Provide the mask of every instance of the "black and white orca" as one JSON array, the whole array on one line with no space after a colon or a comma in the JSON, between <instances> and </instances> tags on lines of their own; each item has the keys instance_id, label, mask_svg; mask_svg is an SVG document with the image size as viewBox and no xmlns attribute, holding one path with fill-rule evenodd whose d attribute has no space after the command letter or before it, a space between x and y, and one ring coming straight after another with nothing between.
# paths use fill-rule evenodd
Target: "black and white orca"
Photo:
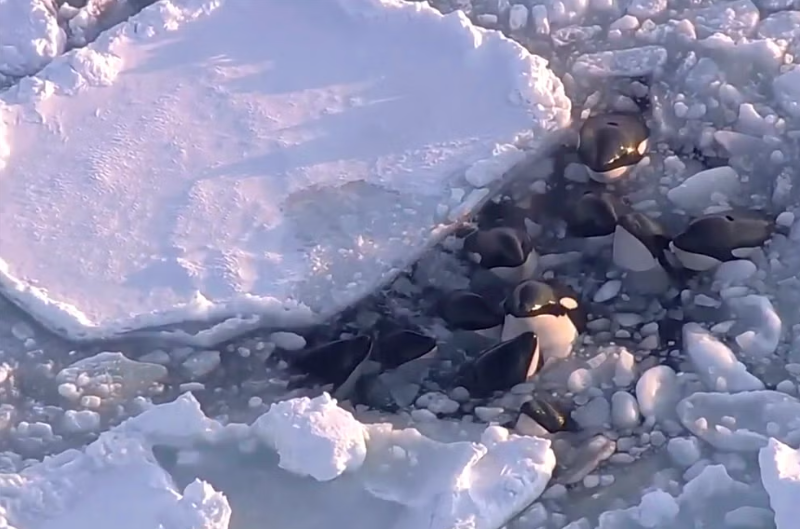
<instances>
[{"instance_id":1,"label":"black and white orca","mask_svg":"<svg viewBox=\"0 0 800 529\"><path fill-rule=\"evenodd\" d=\"M761 211L736 210L721 212L703 215L691 221L687 227L670 242L669 249L686 269L700 272L713 269L723 262L747 258L770 239L775 232L775 221Z\"/></svg>"},{"instance_id":2,"label":"black and white orca","mask_svg":"<svg viewBox=\"0 0 800 529\"><path fill-rule=\"evenodd\" d=\"M481 352L475 360L465 366L461 373L460 382L473 396L481 398L486 397L497 391L505 391L532 378L541 366L541 358L537 336L532 332L526 332L518 335L511 339L500 343Z\"/></svg>"},{"instance_id":3,"label":"black and white orca","mask_svg":"<svg viewBox=\"0 0 800 529\"><path fill-rule=\"evenodd\" d=\"M566 222L568 236L600 242L607 243L613 242L613 235L616 228L619 216L626 211L621 201L607 192L595 193L590 191L585 193L570 206L564 218Z\"/></svg>"},{"instance_id":4,"label":"black and white orca","mask_svg":"<svg viewBox=\"0 0 800 529\"><path fill-rule=\"evenodd\" d=\"M535 332L539 341L543 362L566 358L571 354L573 346L585 323L585 315L576 295L567 292L564 287L533 280L529 280L518 284L505 301L504 307L506 313L500 340L509 340L525 332Z\"/></svg>"},{"instance_id":5,"label":"black and white orca","mask_svg":"<svg viewBox=\"0 0 800 529\"><path fill-rule=\"evenodd\" d=\"M619 217L614 234L612 254L614 263L619 267L627 271L636 272L646 272L667 264L665 253L669 247L671 237L663 226L655 220L640 212L633 211Z\"/></svg>"},{"instance_id":6,"label":"black and white orca","mask_svg":"<svg viewBox=\"0 0 800 529\"><path fill-rule=\"evenodd\" d=\"M479 294L464 290L458 290L446 294L440 303L439 313L443 320L452 328L461 330L472 331L486 338L499 339L504 319L504 315L500 306L496 306Z\"/></svg>"},{"instance_id":7,"label":"black and white orca","mask_svg":"<svg viewBox=\"0 0 800 529\"><path fill-rule=\"evenodd\" d=\"M649 145L650 132L642 115L631 113L607 113L589 117L580 127L577 153L579 159L587 168L592 179L602 183L610 183L624 176L643 159L647 152Z\"/></svg>"},{"instance_id":8,"label":"black and white orca","mask_svg":"<svg viewBox=\"0 0 800 529\"><path fill-rule=\"evenodd\" d=\"M359 335L354 337L329 342L298 352L293 357L291 363L297 368L321 382L333 385L333 396L338 399L345 400L351 395L361 377L367 373L372 362L372 356L374 344L372 337L365 335Z\"/></svg>"},{"instance_id":9,"label":"black and white orca","mask_svg":"<svg viewBox=\"0 0 800 529\"><path fill-rule=\"evenodd\" d=\"M538 255L534 248L531 236L523 229L512 227L496 227L485 230L479 229L468 235L464 241L464 249L473 261L502 280L511 283L516 283L532 276L538 263Z\"/></svg>"},{"instance_id":10,"label":"black and white orca","mask_svg":"<svg viewBox=\"0 0 800 529\"><path fill-rule=\"evenodd\" d=\"M425 334L409 330L400 330L382 334L377 339L376 348L373 355L373 359L380 364L381 368L387 370L395 369L404 364L417 360L435 358L437 351L437 343L435 339Z\"/></svg>"}]
</instances>

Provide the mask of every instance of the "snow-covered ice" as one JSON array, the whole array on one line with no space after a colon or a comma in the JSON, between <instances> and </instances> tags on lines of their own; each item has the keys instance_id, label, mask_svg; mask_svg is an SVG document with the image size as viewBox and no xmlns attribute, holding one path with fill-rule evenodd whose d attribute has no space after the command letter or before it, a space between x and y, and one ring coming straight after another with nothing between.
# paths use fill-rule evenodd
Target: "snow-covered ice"
<instances>
[{"instance_id":1,"label":"snow-covered ice","mask_svg":"<svg viewBox=\"0 0 800 529\"><path fill-rule=\"evenodd\" d=\"M450 386L446 376L471 354L415 302L434 302L439 289L476 278L451 277L448 257L437 248L380 295L380 307L360 306L344 330L334 325L319 331L382 333L384 308L437 337L436 377L398 369L378 376L399 412L380 415L369 405L341 403L321 392L330 388L295 387L291 358L319 338L314 330L266 328L222 346L198 341L160 348L129 340L54 346L37 325L0 316L0 526L94 529L95 526L252 529L265 523L280 529L795 529L800 442L799 5L791 0L431 0L447 17L426 5L391 0L164 0L91 42L141 1L89 0L86 7L0 0L0 65L10 57L31 76L0 96L0 257L15 300L54 328L84 339L157 324L204 320L191 331L231 316L224 328L231 336L268 314L272 323L336 312L416 257L497 190L499 177L521 162L531 161L564 124L605 108L635 110L648 94L649 151L630 176L609 190L672 232L696 215L729 207L761 208L775 218L778 232L746 259L726 263L661 290L603 260L610 257L600 242L591 252L537 209L565 184L565 194L581 193L586 177L556 156L523 175L510 196L537 218L526 219L543 279L565 280L588 310L588 326L564 357L543 366L536 378L485 400ZM553 397L553 422L573 420L563 433L514 422L525 405ZM549 63L497 33L476 27L498 28Z\"/></svg>"},{"instance_id":2,"label":"snow-covered ice","mask_svg":"<svg viewBox=\"0 0 800 529\"><path fill-rule=\"evenodd\" d=\"M452 224L448 210L467 214L489 190L473 190L461 201L454 190L496 185L508 163L485 163L494 156L520 160L518 146L547 149L552 134L568 122L570 106L562 85L544 61L498 33L476 28L460 13L443 16L425 4L385 0L236 3L230 0L182 0L155 4L86 47L68 53L2 96L0 215L0 268L6 293L52 328L74 338L104 337L143 327L264 313L275 326L308 322L308 308L321 319L360 299L411 262ZM484 175L464 179L464 171L478 162Z\"/></svg>"},{"instance_id":3,"label":"snow-covered ice","mask_svg":"<svg viewBox=\"0 0 800 529\"><path fill-rule=\"evenodd\" d=\"M274 509L266 512L276 527L320 527L308 521L323 515L331 526L413 528L448 529L455 527L497 529L530 504L544 491L556 463L548 440L513 435L498 426L489 426L474 440L435 441L412 429L394 429L390 424L361 424L325 394L314 399L296 399L277 404L251 426L233 423L225 425L206 417L190 393L170 403L152 408L105 433L83 450L70 450L13 474L0 474L0 521L4 526L31 529L105 527L148 529L228 529L232 511L227 496L205 481L195 480L180 491L168 471L188 461L201 469L203 462L191 454L212 446L222 453L225 446L246 447L254 442L280 454L279 466L267 459L259 464L260 479L272 479L277 486L271 495L256 489L253 502L265 502ZM327 510L318 503L305 501L307 516L296 502L300 495L315 497L325 494ZM296 481L284 470L325 480L317 485L309 481ZM340 476L343 454L354 448L348 459L350 475ZM173 465L158 457L167 449L178 453ZM299 457L298 447L315 449L313 457ZM291 465L286 465L286 450L295 451ZM253 483L239 482L239 488Z\"/></svg>"},{"instance_id":4,"label":"snow-covered ice","mask_svg":"<svg viewBox=\"0 0 800 529\"><path fill-rule=\"evenodd\" d=\"M0 88L4 87L13 79L33 74L64 51L66 43L66 34L59 25L54 2L50 0L2 0L0 4Z\"/></svg>"}]
</instances>

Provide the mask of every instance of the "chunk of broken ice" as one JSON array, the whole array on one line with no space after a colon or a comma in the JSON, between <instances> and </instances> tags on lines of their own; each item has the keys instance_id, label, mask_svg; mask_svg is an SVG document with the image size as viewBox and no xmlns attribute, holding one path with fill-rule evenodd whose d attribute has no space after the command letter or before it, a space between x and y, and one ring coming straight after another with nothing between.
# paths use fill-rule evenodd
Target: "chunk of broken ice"
<instances>
[{"instance_id":1,"label":"chunk of broken ice","mask_svg":"<svg viewBox=\"0 0 800 529\"><path fill-rule=\"evenodd\" d=\"M677 407L678 415L682 424L693 433L716 448L728 451L756 451L766 446L768 438L772 437L792 445L800 444L800 401L793 397L776 391L760 390L733 394L715 393L696 393L682 400Z\"/></svg>"},{"instance_id":2,"label":"chunk of broken ice","mask_svg":"<svg viewBox=\"0 0 800 529\"><path fill-rule=\"evenodd\" d=\"M594 79L599 78L626 77L636 77L650 75L665 64L668 56L667 50L660 46L651 46L642 47L619 50L614 50L585 54L577 58L573 65L572 72L574 76Z\"/></svg>"},{"instance_id":3,"label":"chunk of broken ice","mask_svg":"<svg viewBox=\"0 0 800 529\"><path fill-rule=\"evenodd\" d=\"M302 476L309 476L319 481L331 481L346 471L355 471L364 463L366 455L365 427L354 418L352 414L338 406L336 400L326 393L312 399L302 397L273 404L267 412L257 419L253 425L253 430L260 440L277 451L280 458L279 467Z\"/></svg>"},{"instance_id":4,"label":"chunk of broken ice","mask_svg":"<svg viewBox=\"0 0 800 529\"><path fill-rule=\"evenodd\" d=\"M56 377L56 383L60 385L66 383L74 385L82 396L96 396L109 403L155 394L161 389L159 382L165 379L168 373L167 368L161 365L130 360L121 353L117 352L103 352L96 355L78 361L62 369Z\"/></svg>"},{"instance_id":5,"label":"chunk of broken ice","mask_svg":"<svg viewBox=\"0 0 800 529\"><path fill-rule=\"evenodd\" d=\"M670 201L681 209L691 212L699 212L713 204L712 200L715 194L720 194L726 197L734 196L740 190L740 181L738 173L731 166L723 166L700 171L689 177L676 187L669 190L667 196Z\"/></svg>"},{"instance_id":6,"label":"chunk of broken ice","mask_svg":"<svg viewBox=\"0 0 800 529\"><path fill-rule=\"evenodd\" d=\"M683 343L686 354L687 353L708 390L733 393L737 392L764 389L763 383L756 377L748 372L746 366L738 361L731 349L699 325L695 323L689 323L683 326Z\"/></svg>"}]
</instances>

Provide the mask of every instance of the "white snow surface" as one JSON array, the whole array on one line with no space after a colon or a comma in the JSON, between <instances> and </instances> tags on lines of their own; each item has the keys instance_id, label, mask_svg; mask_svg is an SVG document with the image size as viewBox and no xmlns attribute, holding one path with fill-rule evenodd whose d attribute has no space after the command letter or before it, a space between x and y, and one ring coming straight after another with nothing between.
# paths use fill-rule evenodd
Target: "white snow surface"
<instances>
[{"instance_id":1,"label":"white snow surface","mask_svg":"<svg viewBox=\"0 0 800 529\"><path fill-rule=\"evenodd\" d=\"M345 446L358 436L366 448L349 474L315 486L327 496L330 505L346 501L355 489L362 492L360 504L343 509L337 521L334 512L321 512L333 526L353 526L360 523L353 508L363 511L367 519L382 506L385 516L376 527L412 529L424 526L433 529L497 529L541 495L556 464L549 440L513 435L499 426L487 426L477 441L436 442L412 429L398 430L387 424L362 425L326 394L314 399L296 399L277 404L252 426L232 423L225 426L205 416L193 396L188 392L169 404L155 406L107 432L81 452L73 449L34 465L17 474L0 474L0 526L30 529L116 527L123 529L227 529L232 511L225 494L197 479L181 492L153 456L153 446L170 447L182 453L196 453L202 445L246 444L254 441L269 449L277 444L279 452L314 424L315 436L333 446ZM339 464L336 458L308 457L291 470L305 476L324 475ZM263 473L275 472L273 479L292 489L287 472L264 464ZM296 509L297 496L284 496L294 517L303 517ZM287 409L295 410L290 421L273 421L270 416L284 416ZM318 503L308 503L313 512L322 508Z\"/></svg>"},{"instance_id":2,"label":"white snow surface","mask_svg":"<svg viewBox=\"0 0 800 529\"><path fill-rule=\"evenodd\" d=\"M469 185L492 186L521 155L517 145L542 149L569 120L570 104L560 81L541 59L499 33L474 27L461 12L443 16L425 3L406 3L399 0L310 0L305 2L209 0L171 0L156 3L86 47L68 53L0 97L0 276L7 295L51 328L74 339L106 337L134 329L192 321L220 321L240 315L268 315L274 325L306 324L311 315L323 318L358 300L403 268L445 232L454 219L471 212L490 191Z\"/></svg>"},{"instance_id":3,"label":"white snow surface","mask_svg":"<svg viewBox=\"0 0 800 529\"><path fill-rule=\"evenodd\" d=\"M53 0L0 0L0 88L12 79L35 73L55 57L63 53L66 42L66 34L59 26Z\"/></svg>"}]
</instances>

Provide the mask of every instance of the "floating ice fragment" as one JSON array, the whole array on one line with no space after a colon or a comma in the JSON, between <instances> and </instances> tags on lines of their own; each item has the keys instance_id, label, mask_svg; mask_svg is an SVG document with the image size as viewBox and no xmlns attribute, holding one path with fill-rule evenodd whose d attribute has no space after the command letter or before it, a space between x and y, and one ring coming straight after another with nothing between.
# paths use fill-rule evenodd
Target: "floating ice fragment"
<instances>
[{"instance_id":1,"label":"floating ice fragment","mask_svg":"<svg viewBox=\"0 0 800 529\"><path fill-rule=\"evenodd\" d=\"M718 3L707 7L691 10L683 16L694 23L698 38L703 39L716 34L724 35L732 39L737 39L751 35L754 31L760 19L758 8L749 0L734 0L728 2Z\"/></svg>"},{"instance_id":2,"label":"floating ice fragment","mask_svg":"<svg viewBox=\"0 0 800 529\"><path fill-rule=\"evenodd\" d=\"M366 457L365 427L355 419L351 413L339 407L334 399L325 393L313 399L303 397L273 404L267 413L258 418L253 425L256 435L267 445L276 449L280 458L280 467L298 475L311 477L319 481L331 481L346 471L355 471L363 464Z\"/></svg>"},{"instance_id":3,"label":"floating ice fragment","mask_svg":"<svg viewBox=\"0 0 800 529\"><path fill-rule=\"evenodd\" d=\"M738 314L740 322L751 329L740 334L736 338L736 342L746 354L761 357L775 353L780 342L782 330L782 322L771 302L767 297L760 295L749 295L730 299L727 304Z\"/></svg>"},{"instance_id":4,"label":"floating ice fragment","mask_svg":"<svg viewBox=\"0 0 800 529\"><path fill-rule=\"evenodd\" d=\"M697 173L684 180L680 185L670 190L667 195L670 201L683 210L694 212L699 212L712 204L712 195L718 192L730 198L737 194L740 188L739 174L731 166L723 166L704 170Z\"/></svg>"},{"instance_id":5,"label":"floating ice fragment","mask_svg":"<svg viewBox=\"0 0 800 529\"><path fill-rule=\"evenodd\" d=\"M628 392L624 391L617 391L612 395L611 404L611 408L612 422L615 427L625 430L634 428L639 425L640 418L638 402L634 396Z\"/></svg>"},{"instance_id":6,"label":"floating ice fragment","mask_svg":"<svg viewBox=\"0 0 800 529\"><path fill-rule=\"evenodd\" d=\"M795 398L776 391L762 390L732 394L716 393L696 393L679 402L677 409L681 423L694 434L720 450L733 451L756 451L767 445L767 438L773 437L790 444L800 443L800 402Z\"/></svg>"},{"instance_id":7,"label":"floating ice fragment","mask_svg":"<svg viewBox=\"0 0 800 529\"><path fill-rule=\"evenodd\" d=\"M624 77L636 77L650 75L665 64L668 57L667 50L660 46L645 46L643 47L599 52L582 55L576 59L573 65L572 72L576 77L599 78Z\"/></svg>"},{"instance_id":8,"label":"floating ice fragment","mask_svg":"<svg viewBox=\"0 0 800 529\"><path fill-rule=\"evenodd\" d=\"M767 445L760 450L758 456L761 477L761 481L769 496L770 505L775 514L774 521L777 529L792 529L797 526L797 521L800 516L800 472L800 452L775 439L769 439Z\"/></svg>"},{"instance_id":9,"label":"floating ice fragment","mask_svg":"<svg viewBox=\"0 0 800 529\"><path fill-rule=\"evenodd\" d=\"M712 391L736 393L736 392L765 389L763 383L756 377L748 372L746 366L737 360L733 352L723 343L699 325L695 323L689 323L683 326L683 342L685 350L707 388Z\"/></svg>"},{"instance_id":10,"label":"floating ice fragment","mask_svg":"<svg viewBox=\"0 0 800 529\"><path fill-rule=\"evenodd\" d=\"M641 414L647 419L656 421L667 418L671 418L674 414L675 406L681 396L676 373L671 368L662 365L653 367L644 372L636 385L636 396Z\"/></svg>"},{"instance_id":11,"label":"floating ice fragment","mask_svg":"<svg viewBox=\"0 0 800 529\"><path fill-rule=\"evenodd\" d=\"M158 383L166 378L168 373L167 368L161 365L134 361L127 358L121 353L115 352L104 352L78 361L62 369L55 378L58 385L69 383L75 385L81 395L99 397L109 402L116 402L129 399L141 395L147 396L159 392L161 388Z\"/></svg>"},{"instance_id":12,"label":"floating ice fragment","mask_svg":"<svg viewBox=\"0 0 800 529\"><path fill-rule=\"evenodd\" d=\"M791 69L775 77L772 84L773 92L776 99L785 112L795 118L800 118L800 67L795 66Z\"/></svg>"}]
</instances>

